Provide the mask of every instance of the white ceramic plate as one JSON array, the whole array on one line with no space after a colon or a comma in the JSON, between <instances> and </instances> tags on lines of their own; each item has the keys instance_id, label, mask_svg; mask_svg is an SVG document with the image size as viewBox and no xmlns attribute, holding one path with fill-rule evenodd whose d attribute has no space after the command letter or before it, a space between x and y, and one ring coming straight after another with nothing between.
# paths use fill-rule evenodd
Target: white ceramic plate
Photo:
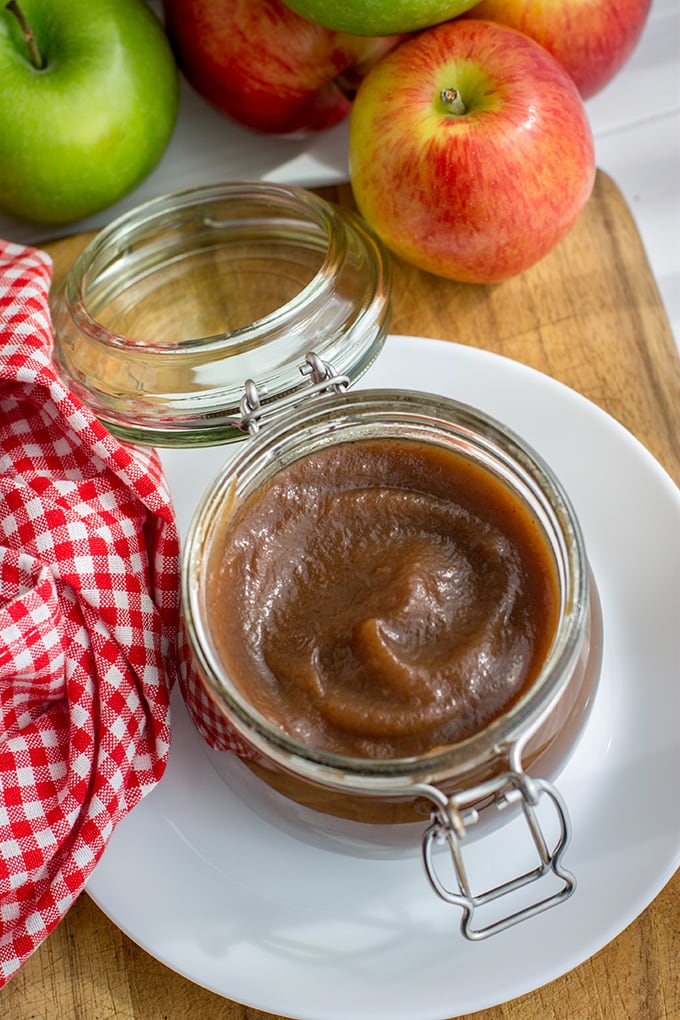
<instances>
[{"instance_id":1,"label":"white ceramic plate","mask_svg":"<svg viewBox=\"0 0 680 1020\"><path fill-rule=\"evenodd\" d=\"M157 788L119 825L87 889L94 900L126 934L169 967L224 996L267 1011L312 1020L440 1020L495 1005L543 985L581 963L623 930L656 896L680 862L679 738L680 696L680 493L654 459L627 431L585 399L546 376L495 355L440 341L393 336L361 386L391 386L434 391L474 404L504 421L540 450L561 477L579 513L604 606L605 646L602 680L587 729L557 784L569 805L574 835L564 862L577 877L577 892L565 903L482 943L468 943L460 936L458 909L440 902L428 886L419 859L367 860L315 848L271 826L237 799L215 772L179 701L175 698L174 737L168 772ZM184 529L199 493L228 453L224 450L163 454ZM492 852L483 840L468 847L470 868L483 870ZM513 826L508 829L508 854L515 853Z\"/></svg>"}]
</instances>

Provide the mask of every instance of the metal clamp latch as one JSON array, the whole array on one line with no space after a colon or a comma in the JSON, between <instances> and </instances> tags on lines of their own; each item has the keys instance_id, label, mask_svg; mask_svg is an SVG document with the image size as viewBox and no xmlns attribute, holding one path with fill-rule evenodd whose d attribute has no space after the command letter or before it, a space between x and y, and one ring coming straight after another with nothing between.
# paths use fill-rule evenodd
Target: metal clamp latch
<instances>
[{"instance_id":1,"label":"metal clamp latch","mask_svg":"<svg viewBox=\"0 0 680 1020\"><path fill-rule=\"evenodd\" d=\"M509 771L487 782L449 798L435 787L423 786L421 792L436 803L431 815L431 823L423 835L422 852L426 873L435 892L443 899L462 908L461 932L470 940L481 940L545 910L568 898L575 889L575 878L562 867L562 858L570 837L570 825L566 807L558 791L548 781L530 778L525 772ZM461 844L467 828L478 821L478 813L471 805L490 800L499 810L516 801L520 804L538 854L538 866L481 893L473 895L463 859ZM550 875L556 876L561 882L557 891L511 910L489 924L477 927L475 913L480 908ZM458 886L456 892L447 888L438 876L433 859L434 847L443 843L448 843ZM547 796L554 806L559 826L559 831L554 847L549 847L537 816L536 808L542 796Z\"/></svg>"},{"instance_id":2,"label":"metal clamp latch","mask_svg":"<svg viewBox=\"0 0 680 1020\"><path fill-rule=\"evenodd\" d=\"M238 428L249 431L252 436L258 432L264 416L276 416L284 409L294 406L304 399L315 394L330 392L338 393L349 386L350 380L348 376L338 374L332 363L322 360L315 352L308 352L305 357L305 361L299 368L300 373L310 377L310 384L302 391L295 391L263 405L262 399L266 394L266 387L257 385L251 378L245 381L244 388L245 392L239 406L240 418L236 424Z\"/></svg>"}]
</instances>

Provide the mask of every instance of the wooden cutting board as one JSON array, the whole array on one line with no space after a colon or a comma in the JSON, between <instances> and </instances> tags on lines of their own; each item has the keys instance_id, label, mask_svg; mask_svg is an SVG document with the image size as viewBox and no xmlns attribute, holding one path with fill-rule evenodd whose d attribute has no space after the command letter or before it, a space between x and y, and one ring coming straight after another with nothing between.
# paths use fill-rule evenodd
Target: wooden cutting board
<instances>
[{"instance_id":1,"label":"wooden cutting board","mask_svg":"<svg viewBox=\"0 0 680 1020\"><path fill-rule=\"evenodd\" d=\"M613 181L599 172L591 201L574 229L555 251L526 273L498 286L461 285L430 276L394 260L393 332L440 338L489 349L546 372L584 394L627 427L657 458L676 483L680 483L680 362L671 330L630 211ZM227 1001L173 973L133 945L84 894L49 939L0 994L0 1015L7 1020L114 1020L263 1020L270 1015ZM679 1020L680 1006L680 873L676 873L651 906L627 929L590 960L562 978L513 1002L474 1014L476 1020ZM80 235L44 245L53 257L55 279L61 278L91 235ZM346 206L353 205L349 186L321 189L321 195Z\"/></svg>"},{"instance_id":2,"label":"wooden cutting board","mask_svg":"<svg viewBox=\"0 0 680 1020\"><path fill-rule=\"evenodd\" d=\"M678 481L680 460L680 363L671 330L634 221L619 189L600 171L590 202L574 229L550 255L522 275L501 284L486 286L459 284L423 273L394 258L393 315L392 332L446 339L495 351L550 374L584 394L630 429ZM54 259L54 278L58 281L93 234L81 234L44 245ZM319 189L319 194L342 205L354 207L349 185Z\"/></svg>"}]
</instances>

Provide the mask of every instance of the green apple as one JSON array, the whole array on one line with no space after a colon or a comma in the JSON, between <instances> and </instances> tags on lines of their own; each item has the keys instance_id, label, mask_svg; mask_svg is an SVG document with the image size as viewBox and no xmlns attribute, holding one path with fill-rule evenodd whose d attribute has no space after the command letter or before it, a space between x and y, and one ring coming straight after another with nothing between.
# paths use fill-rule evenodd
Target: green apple
<instances>
[{"instance_id":1,"label":"green apple","mask_svg":"<svg viewBox=\"0 0 680 1020\"><path fill-rule=\"evenodd\" d=\"M478 0L370 0L284 0L287 6L307 19L334 30L358 35L373 36L407 34L451 19L474 7Z\"/></svg>"},{"instance_id":2,"label":"green apple","mask_svg":"<svg viewBox=\"0 0 680 1020\"><path fill-rule=\"evenodd\" d=\"M143 0L12 0L7 4L0 0L0 209L12 216L43 224L62 224L81 219L115 203L146 177L164 153L173 131L178 109L178 71L162 24Z\"/></svg>"}]
</instances>

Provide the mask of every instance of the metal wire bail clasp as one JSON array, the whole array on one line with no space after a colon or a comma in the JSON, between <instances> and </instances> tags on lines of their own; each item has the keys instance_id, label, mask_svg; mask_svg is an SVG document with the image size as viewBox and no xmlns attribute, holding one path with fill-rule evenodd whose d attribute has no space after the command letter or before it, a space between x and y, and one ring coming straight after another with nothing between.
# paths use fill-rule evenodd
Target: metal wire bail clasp
<instances>
[{"instance_id":1,"label":"metal wire bail clasp","mask_svg":"<svg viewBox=\"0 0 680 1020\"><path fill-rule=\"evenodd\" d=\"M309 377L311 383L302 390L287 394L263 404L262 398L267 394L266 386L259 386L251 379L245 380L244 393L239 406L240 417L236 423L237 427L253 435L258 432L264 415L273 416L313 395L329 392L338 393L349 386L350 380L348 376L339 374L332 363L323 360L312 350L305 355L305 362L298 367L301 374Z\"/></svg>"},{"instance_id":2,"label":"metal wire bail clasp","mask_svg":"<svg viewBox=\"0 0 680 1020\"><path fill-rule=\"evenodd\" d=\"M570 825L566 805L557 790L548 781L530 778L525 772L511 770L470 790L449 798L434 787L426 787L421 792L435 803L431 816L431 823L423 835L422 852L426 873L435 892L446 901L462 908L461 931L468 940L480 940L504 930L561 902L570 896L575 888L575 878L562 867L562 857L570 838ZM468 827L478 821L478 812L470 805L490 800L500 810L513 803L520 804L538 856L538 865L481 893L473 894L463 858L461 845ZM558 890L509 910L488 924L477 926L475 914L478 909L516 892L551 875L558 879ZM435 867L433 850L444 843L448 844L458 888L452 891L441 880ZM558 824L558 834L553 846L549 847L537 815L537 805L546 796L554 808Z\"/></svg>"}]
</instances>

